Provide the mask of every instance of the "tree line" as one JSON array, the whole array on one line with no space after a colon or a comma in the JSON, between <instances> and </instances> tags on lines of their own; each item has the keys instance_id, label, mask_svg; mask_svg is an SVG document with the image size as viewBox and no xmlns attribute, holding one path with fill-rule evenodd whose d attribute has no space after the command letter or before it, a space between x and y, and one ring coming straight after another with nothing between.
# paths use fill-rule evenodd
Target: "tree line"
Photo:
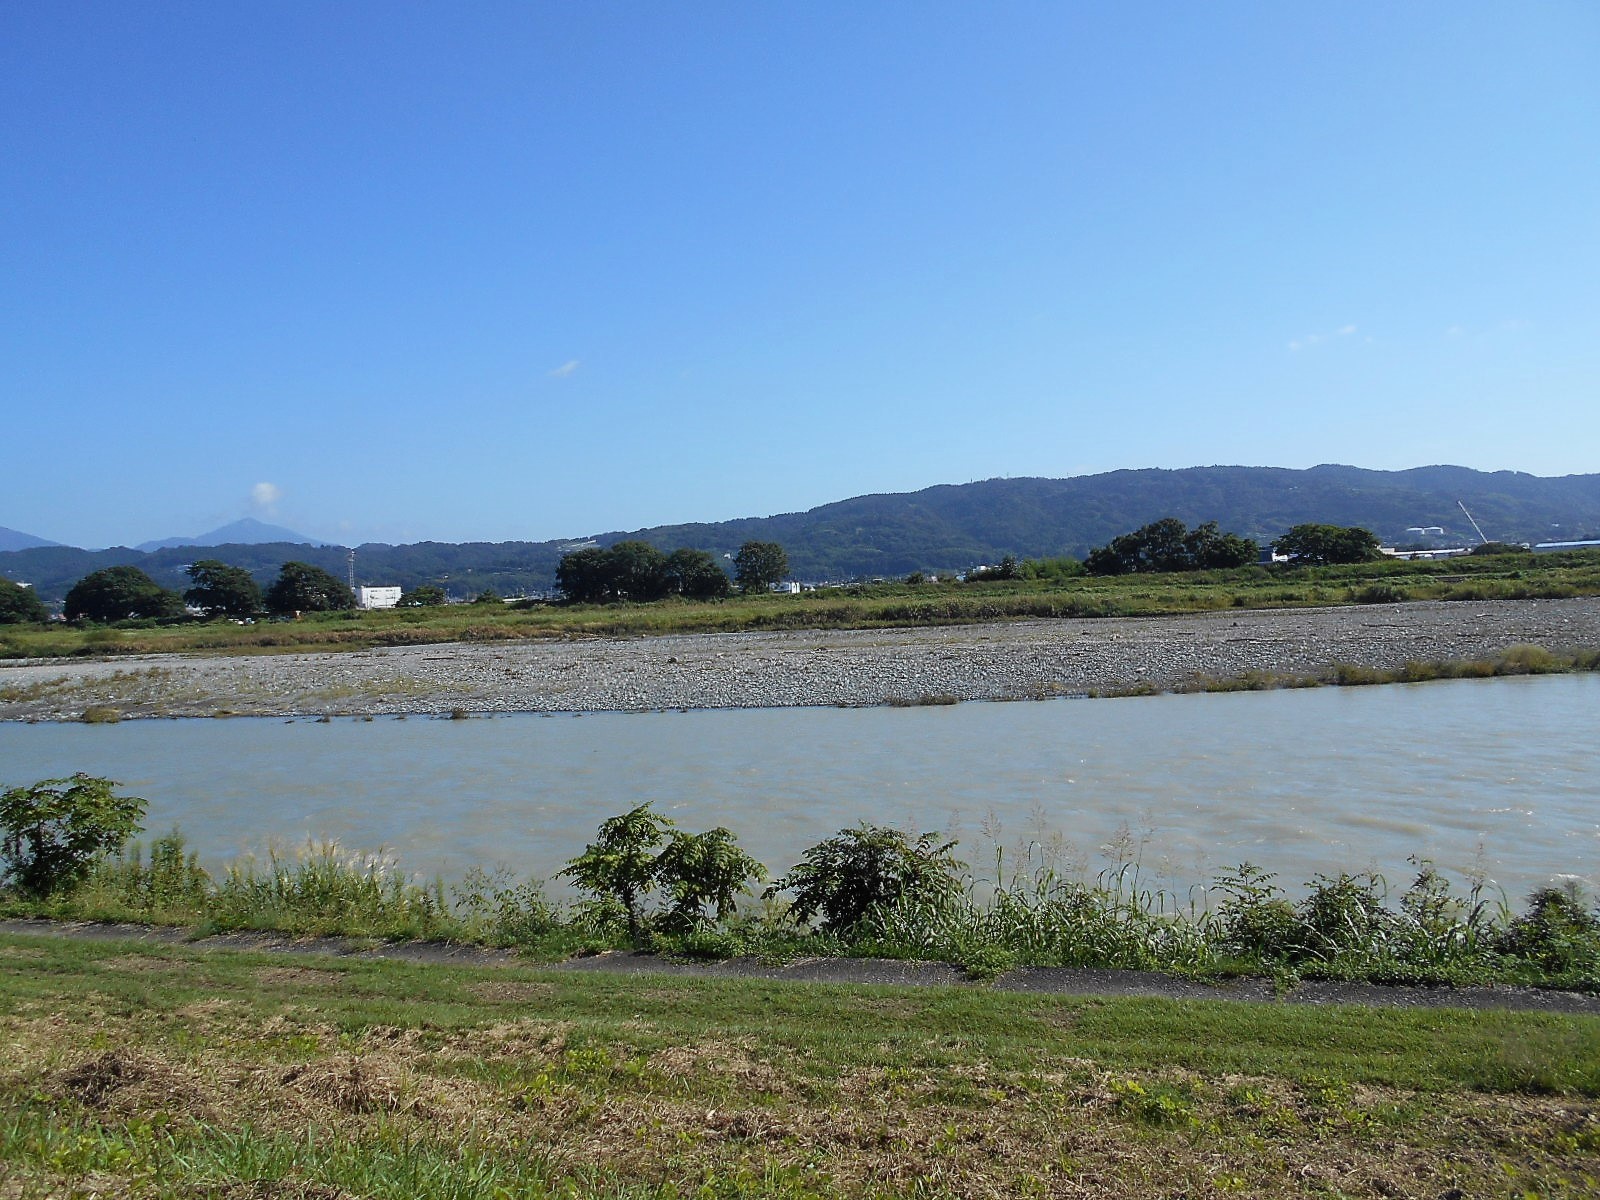
<instances>
[{"instance_id":1,"label":"tree line","mask_svg":"<svg viewBox=\"0 0 1600 1200\"><path fill-rule=\"evenodd\" d=\"M133 619L182 619L191 608L208 616L245 619L258 615L350 610L356 607L356 596L345 583L323 568L296 560L281 564L277 579L263 590L248 570L209 558L186 567L191 586L182 592L162 587L138 567L118 564L88 574L67 591L65 618L105 623ZM787 576L790 564L782 544L747 540L731 558L732 578L711 552L683 547L666 554L642 540L626 540L607 547L589 546L563 555L556 569L556 584L567 603L653 602L673 597L700 601L763 592ZM1237 568L1257 562L1262 551L1256 542L1207 522L1192 529L1170 516L1150 523L1094 549L1081 564L1070 558L1019 561L1008 554L999 565L973 569L968 581L1063 580L1082 573L1113 575ZM1269 546L1294 564L1313 566L1363 562L1379 558L1378 538L1366 528L1309 523L1293 526ZM0 577L0 624L45 621L49 611L31 589ZM401 607L444 605L446 592L435 584L422 584L403 593ZM484 591L477 601L499 600L492 591Z\"/></svg>"},{"instance_id":2,"label":"tree line","mask_svg":"<svg viewBox=\"0 0 1600 1200\"><path fill-rule=\"evenodd\" d=\"M556 583L566 601L573 603L649 602L675 597L696 600L722 599L732 594L735 587L744 594L763 592L787 576L788 558L781 544L748 540L731 559L735 570L732 580L709 551L682 547L667 554L645 541L627 540L606 548L587 547L564 554L556 570Z\"/></svg>"},{"instance_id":3,"label":"tree line","mask_svg":"<svg viewBox=\"0 0 1600 1200\"><path fill-rule=\"evenodd\" d=\"M137 566L117 565L94 571L77 581L66 594L63 614L69 621L179 620L195 609L208 617L247 619L263 614L281 615L350 610L358 606L355 594L347 584L323 568L295 560L281 564L277 578L263 589L248 570L212 558L191 563L185 570L192 586L181 592L163 587ZM784 549L776 543L747 542L733 558L734 579L704 550L680 549L666 555L645 542L627 541L605 549L590 547L564 556L556 573L559 585L568 602L652 601L672 596L703 600L730 596L736 586L742 592L762 591L783 578L788 568ZM49 618L48 609L31 589L0 577L0 624L42 622ZM401 594L400 607L429 607L446 603L446 593L436 584L423 584ZM475 601L500 600L492 591L484 591Z\"/></svg>"},{"instance_id":4,"label":"tree line","mask_svg":"<svg viewBox=\"0 0 1600 1200\"><path fill-rule=\"evenodd\" d=\"M200 560L187 567L192 586L182 593L160 586L138 567L122 564L96 571L78 581L67 593L64 609L65 618L105 623L133 619L175 619L184 617L191 606L207 615L245 619L264 613L287 615L299 612L336 611L356 608L355 595L345 583L321 568L298 562L283 562L277 580L263 590L247 570L215 560Z\"/></svg>"},{"instance_id":5,"label":"tree line","mask_svg":"<svg viewBox=\"0 0 1600 1200\"><path fill-rule=\"evenodd\" d=\"M1207 522L1192 529L1170 516L1113 539L1108 545L1092 550L1083 564L1090 573L1100 575L1191 571L1242 567L1258 561L1262 551L1254 540L1220 530L1216 522ZM1370 561L1380 557L1378 537L1365 528L1312 523L1296 524L1269 545L1273 551L1300 565L1327 565Z\"/></svg>"}]
</instances>

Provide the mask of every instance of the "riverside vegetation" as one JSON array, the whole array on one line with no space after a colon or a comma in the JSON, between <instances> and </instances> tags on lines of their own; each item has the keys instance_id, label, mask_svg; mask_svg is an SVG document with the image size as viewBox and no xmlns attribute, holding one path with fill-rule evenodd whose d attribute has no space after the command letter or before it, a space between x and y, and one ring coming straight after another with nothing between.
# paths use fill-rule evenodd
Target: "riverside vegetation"
<instances>
[{"instance_id":1,"label":"riverside vegetation","mask_svg":"<svg viewBox=\"0 0 1600 1200\"><path fill-rule=\"evenodd\" d=\"M0 915L187 925L206 931L253 929L295 934L456 941L515 948L539 959L625 947L687 958L854 956L943 961L986 979L1022 965L1156 970L1194 977L1269 976L1289 987L1298 978L1439 985L1509 984L1600 993L1600 912L1576 884L1540 888L1520 908L1475 880L1461 893L1427 861L1398 895L1375 873L1317 875L1296 900L1266 871L1247 863L1182 896L1146 886L1133 844L1109 849L1114 861L1092 878L1063 864L1060 848L1034 843L1015 864L997 847L990 870L979 873L954 857L955 844L868 825L849 828L807 850L786 874L772 882L726 828L689 835L645 804L601 824L594 841L561 872L582 895L566 905L551 899L542 882L476 869L451 886L412 879L382 855L348 855L330 843L234 864L216 878L202 868L177 829L145 846L124 843L135 801L119 797L114 822L105 817L111 784L80 775L5 792L7 892L0 894ZM61 797L76 791L99 807L76 819ZM40 845L53 855L51 872L39 868Z\"/></svg>"},{"instance_id":2,"label":"riverside vegetation","mask_svg":"<svg viewBox=\"0 0 1600 1200\"><path fill-rule=\"evenodd\" d=\"M1038 996L971 988L904 989L652 976L634 979L521 965L480 967L254 953L124 941L84 942L0 933L0 1195L11 1196L568 1198L1178 1196L1591 1196L1600 1184L1600 1018L1544 1013ZM174 834L107 854L86 843L52 875L14 873L7 912L387 937L466 938L547 955L641 943L672 954L942 953L947 946L980 975L1019 961L1073 961L1219 971L1243 968L1464 980L1505 978L1594 988L1600 937L1590 905L1569 889L1541 891L1520 916L1475 890L1457 898L1427 866L1393 909L1371 877L1322 878L1296 903L1248 866L1217 882L1209 916L1141 889L1136 860L1109 867L1091 882L1057 877L1038 853L1026 869L979 882L940 838L861 826L808 849L757 912L725 911L721 901L754 891L761 874L725 829L690 835L644 805L605 823L567 870L585 898L562 909L533 884L476 873L452 888L408 879L391 863L322 847L208 877ZM102 796L96 781L81 777L12 790L11 818L35 816L73 785ZM92 808L80 832L116 827L119 815Z\"/></svg>"},{"instance_id":3,"label":"riverside vegetation","mask_svg":"<svg viewBox=\"0 0 1600 1200\"><path fill-rule=\"evenodd\" d=\"M993 570L967 582L918 580L857 584L790 595L748 594L722 600L563 605L532 602L509 604L487 598L481 603L391 610L308 613L299 620L239 625L226 620L197 621L151 618L108 625L15 624L0 627L0 657L36 658L177 652L268 653L308 649L358 649L391 645L736 631L923 626L1041 618L1150 616L1226 610L1396 603L1412 600L1518 600L1600 595L1600 551L1574 551L1551 554L1478 555L1441 561L1385 561L1321 567L1257 566L1163 574L1088 576L1074 560L1035 560L1017 564L1014 579Z\"/></svg>"}]
</instances>

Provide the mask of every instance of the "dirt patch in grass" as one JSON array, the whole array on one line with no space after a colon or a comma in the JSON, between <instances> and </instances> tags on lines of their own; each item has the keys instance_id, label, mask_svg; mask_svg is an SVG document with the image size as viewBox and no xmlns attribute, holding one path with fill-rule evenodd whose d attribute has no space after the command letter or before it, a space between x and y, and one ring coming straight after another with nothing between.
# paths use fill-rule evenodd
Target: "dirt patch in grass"
<instances>
[{"instance_id":1,"label":"dirt patch in grass","mask_svg":"<svg viewBox=\"0 0 1600 1200\"><path fill-rule=\"evenodd\" d=\"M540 982L505 980L485 980L473 984L466 990L477 999L493 1003L524 1003L551 997L556 991L552 984Z\"/></svg>"},{"instance_id":2,"label":"dirt patch in grass","mask_svg":"<svg viewBox=\"0 0 1600 1200\"><path fill-rule=\"evenodd\" d=\"M353 1114L392 1113L416 1110L417 1102L406 1087L408 1072L390 1060L373 1056L344 1055L332 1060L294 1066L282 1073L279 1082L304 1096L326 1104L341 1112Z\"/></svg>"},{"instance_id":3,"label":"dirt patch in grass","mask_svg":"<svg viewBox=\"0 0 1600 1200\"><path fill-rule=\"evenodd\" d=\"M734 1089L744 1093L791 1094L793 1090L791 1079L771 1063L755 1055L753 1041L734 1042L711 1039L692 1044L669 1047L650 1055L649 1067L666 1079L681 1085L693 1081L710 1081L722 1088Z\"/></svg>"},{"instance_id":4,"label":"dirt patch in grass","mask_svg":"<svg viewBox=\"0 0 1600 1200\"><path fill-rule=\"evenodd\" d=\"M48 1075L43 1091L49 1095L84 1106L89 1109L125 1117L160 1115L182 1115L197 1121L213 1121L217 1113L206 1096L206 1084L191 1071L160 1057L126 1050L110 1050Z\"/></svg>"},{"instance_id":5,"label":"dirt patch in grass","mask_svg":"<svg viewBox=\"0 0 1600 1200\"><path fill-rule=\"evenodd\" d=\"M258 969L254 974L255 981L263 987L289 987L296 988L311 987L324 988L342 986L346 981L345 975L337 971L295 966L275 966Z\"/></svg>"},{"instance_id":6,"label":"dirt patch in grass","mask_svg":"<svg viewBox=\"0 0 1600 1200\"><path fill-rule=\"evenodd\" d=\"M156 956L131 954L102 960L99 964L101 969L118 973L140 975L188 975L192 969L189 965Z\"/></svg>"},{"instance_id":7,"label":"dirt patch in grass","mask_svg":"<svg viewBox=\"0 0 1600 1200\"><path fill-rule=\"evenodd\" d=\"M274 1180L259 1180L236 1183L212 1194L223 1200L351 1200L352 1194L338 1187L295 1178L283 1178Z\"/></svg>"}]
</instances>

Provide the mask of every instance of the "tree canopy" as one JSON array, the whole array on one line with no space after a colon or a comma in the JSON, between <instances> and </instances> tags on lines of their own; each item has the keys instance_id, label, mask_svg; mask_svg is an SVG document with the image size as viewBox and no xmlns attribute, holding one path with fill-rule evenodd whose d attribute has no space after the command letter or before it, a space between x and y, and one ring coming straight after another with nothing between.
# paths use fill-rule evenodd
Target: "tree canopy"
<instances>
[{"instance_id":1,"label":"tree canopy","mask_svg":"<svg viewBox=\"0 0 1600 1200\"><path fill-rule=\"evenodd\" d=\"M297 612L336 611L356 608L355 596L345 583L323 569L300 562L291 561L282 564L279 577L267 590L265 600L268 610L278 615Z\"/></svg>"},{"instance_id":2,"label":"tree canopy","mask_svg":"<svg viewBox=\"0 0 1600 1200\"><path fill-rule=\"evenodd\" d=\"M587 547L564 555L556 571L557 584L568 601L576 603L648 602L676 595L691 599L713 599L727 596L732 589L727 576L711 555L703 550L679 549L666 556L647 542L629 539L607 548Z\"/></svg>"},{"instance_id":3,"label":"tree canopy","mask_svg":"<svg viewBox=\"0 0 1600 1200\"><path fill-rule=\"evenodd\" d=\"M777 542L751 541L743 543L733 560L735 567L735 579L740 591L744 593L763 591L784 578L788 572L788 559L784 548Z\"/></svg>"},{"instance_id":4,"label":"tree canopy","mask_svg":"<svg viewBox=\"0 0 1600 1200\"><path fill-rule=\"evenodd\" d=\"M1366 562L1379 558L1379 539L1370 531L1361 527L1345 527L1327 524L1306 523L1294 526L1272 544L1277 553L1288 555L1292 561L1306 565L1323 565Z\"/></svg>"},{"instance_id":5,"label":"tree canopy","mask_svg":"<svg viewBox=\"0 0 1600 1200\"><path fill-rule=\"evenodd\" d=\"M263 597L261 589L249 572L213 559L196 561L186 570L194 585L184 593L184 601L210 614L241 618L252 616L263 610Z\"/></svg>"},{"instance_id":6,"label":"tree canopy","mask_svg":"<svg viewBox=\"0 0 1600 1200\"><path fill-rule=\"evenodd\" d=\"M49 619L49 611L32 589L0 576L0 624L11 624L35 622L43 622Z\"/></svg>"},{"instance_id":7,"label":"tree canopy","mask_svg":"<svg viewBox=\"0 0 1600 1200\"><path fill-rule=\"evenodd\" d=\"M443 589L437 585L423 584L404 592L397 603L398 607L406 608L439 606L447 603L447 596Z\"/></svg>"},{"instance_id":8,"label":"tree canopy","mask_svg":"<svg viewBox=\"0 0 1600 1200\"><path fill-rule=\"evenodd\" d=\"M183 600L177 593L161 587L139 568L128 565L119 565L96 571L78 581L67 594L65 601L65 615L70 620L84 619L101 622L111 622L133 618L153 618L183 616Z\"/></svg>"},{"instance_id":9,"label":"tree canopy","mask_svg":"<svg viewBox=\"0 0 1600 1200\"><path fill-rule=\"evenodd\" d=\"M1189 531L1179 519L1168 517L1113 539L1108 545L1093 550L1084 563L1090 573L1101 575L1116 575L1133 573L1186 571L1244 566L1257 560L1259 549L1255 542L1232 533L1221 532L1216 522L1207 522Z\"/></svg>"}]
</instances>

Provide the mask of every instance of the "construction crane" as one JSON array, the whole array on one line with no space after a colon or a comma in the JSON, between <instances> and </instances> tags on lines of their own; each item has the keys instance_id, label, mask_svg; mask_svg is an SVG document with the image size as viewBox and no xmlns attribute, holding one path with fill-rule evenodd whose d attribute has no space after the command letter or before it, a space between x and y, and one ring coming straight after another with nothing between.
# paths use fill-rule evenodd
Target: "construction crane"
<instances>
[{"instance_id":1,"label":"construction crane","mask_svg":"<svg viewBox=\"0 0 1600 1200\"><path fill-rule=\"evenodd\" d=\"M1468 520L1478 535L1482 544L1488 544L1489 540L1485 535L1462 501L1458 500L1458 505L1466 516Z\"/></svg>"}]
</instances>

